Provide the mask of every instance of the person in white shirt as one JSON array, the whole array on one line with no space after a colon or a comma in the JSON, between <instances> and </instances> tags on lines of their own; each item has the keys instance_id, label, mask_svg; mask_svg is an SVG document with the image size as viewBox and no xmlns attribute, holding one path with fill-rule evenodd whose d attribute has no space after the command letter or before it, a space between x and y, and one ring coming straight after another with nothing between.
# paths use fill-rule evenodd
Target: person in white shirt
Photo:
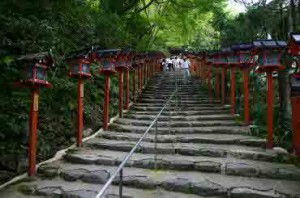
<instances>
[{"instance_id":1,"label":"person in white shirt","mask_svg":"<svg viewBox=\"0 0 300 198\"><path fill-rule=\"evenodd\" d=\"M175 66L177 70L179 70L181 66L182 59L178 56L176 60L176 66Z\"/></svg>"},{"instance_id":2,"label":"person in white shirt","mask_svg":"<svg viewBox=\"0 0 300 198\"><path fill-rule=\"evenodd\" d=\"M183 61L181 63L181 68L182 68L184 72L184 76L185 82L190 76L189 68L191 64L191 63L187 58L185 55L183 58Z\"/></svg>"},{"instance_id":3,"label":"person in white shirt","mask_svg":"<svg viewBox=\"0 0 300 198\"><path fill-rule=\"evenodd\" d=\"M166 60L168 68L169 68L169 71L171 71L172 65L172 60L169 58L166 59Z\"/></svg>"}]
</instances>

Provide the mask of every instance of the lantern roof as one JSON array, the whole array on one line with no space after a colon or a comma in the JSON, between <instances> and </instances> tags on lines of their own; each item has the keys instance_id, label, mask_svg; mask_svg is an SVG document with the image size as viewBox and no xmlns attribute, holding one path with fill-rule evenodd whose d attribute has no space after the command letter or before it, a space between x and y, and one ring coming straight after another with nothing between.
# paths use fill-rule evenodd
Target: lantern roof
<instances>
[{"instance_id":1,"label":"lantern roof","mask_svg":"<svg viewBox=\"0 0 300 198\"><path fill-rule=\"evenodd\" d=\"M106 57L117 56L119 53L120 55L121 49L96 49L95 51L97 55L99 58Z\"/></svg>"},{"instance_id":2,"label":"lantern roof","mask_svg":"<svg viewBox=\"0 0 300 198\"><path fill-rule=\"evenodd\" d=\"M231 46L231 49L234 51L245 51L252 50L254 46L254 44L252 43L242 43L238 44L235 44Z\"/></svg>"},{"instance_id":3,"label":"lantern roof","mask_svg":"<svg viewBox=\"0 0 300 198\"><path fill-rule=\"evenodd\" d=\"M284 41L270 40L256 40L258 41L253 41L253 47L256 49L285 49L285 48L287 45L288 44Z\"/></svg>"},{"instance_id":4,"label":"lantern roof","mask_svg":"<svg viewBox=\"0 0 300 198\"><path fill-rule=\"evenodd\" d=\"M24 62L37 62L42 63L48 65L52 65L53 63L53 59L50 53L48 52L40 52L38 53L22 55L16 59L17 61L21 63Z\"/></svg>"},{"instance_id":5,"label":"lantern roof","mask_svg":"<svg viewBox=\"0 0 300 198\"><path fill-rule=\"evenodd\" d=\"M71 52L67 57L67 60L79 58L88 58L89 54L92 52L92 48L82 48L82 49Z\"/></svg>"},{"instance_id":6,"label":"lantern roof","mask_svg":"<svg viewBox=\"0 0 300 198\"><path fill-rule=\"evenodd\" d=\"M300 45L300 33L291 33L290 37L292 41L293 41L297 44Z\"/></svg>"}]
</instances>

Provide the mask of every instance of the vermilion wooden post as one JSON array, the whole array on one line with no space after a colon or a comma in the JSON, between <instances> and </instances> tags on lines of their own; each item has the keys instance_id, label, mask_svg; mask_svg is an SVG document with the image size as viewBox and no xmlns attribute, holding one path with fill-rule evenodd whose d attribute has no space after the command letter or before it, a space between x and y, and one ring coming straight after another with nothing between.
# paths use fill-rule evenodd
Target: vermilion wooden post
<instances>
[{"instance_id":1,"label":"vermilion wooden post","mask_svg":"<svg viewBox=\"0 0 300 198\"><path fill-rule=\"evenodd\" d=\"M144 68L144 76L143 74L144 78L144 85L146 85L148 79L147 78L147 71L148 65L149 64L145 63Z\"/></svg>"},{"instance_id":2,"label":"vermilion wooden post","mask_svg":"<svg viewBox=\"0 0 300 198\"><path fill-rule=\"evenodd\" d=\"M33 88L31 92L30 114L29 123L29 131L30 129L29 138L29 173L28 171L29 176L34 176L36 171L35 167L36 165L36 156L37 132L38 112L38 107L39 99L38 88Z\"/></svg>"},{"instance_id":3,"label":"vermilion wooden post","mask_svg":"<svg viewBox=\"0 0 300 198\"><path fill-rule=\"evenodd\" d=\"M126 70L124 74L125 76L125 104L124 109L126 109L126 111L129 107L129 70Z\"/></svg>"},{"instance_id":4,"label":"vermilion wooden post","mask_svg":"<svg viewBox=\"0 0 300 198\"><path fill-rule=\"evenodd\" d=\"M231 114L234 115L235 113L235 70L233 67L231 70Z\"/></svg>"},{"instance_id":5,"label":"vermilion wooden post","mask_svg":"<svg viewBox=\"0 0 300 198\"><path fill-rule=\"evenodd\" d=\"M244 82L244 120L247 126L248 125L250 124L249 109L249 76L248 71L246 68L243 72Z\"/></svg>"},{"instance_id":6,"label":"vermilion wooden post","mask_svg":"<svg viewBox=\"0 0 300 198\"><path fill-rule=\"evenodd\" d=\"M133 72L134 72L133 81L133 93L134 103L136 103L136 69L134 69Z\"/></svg>"},{"instance_id":7,"label":"vermilion wooden post","mask_svg":"<svg viewBox=\"0 0 300 198\"><path fill-rule=\"evenodd\" d=\"M219 89L219 68L217 67L215 68L216 70L215 84L216 94L216 99L219 100L220 99L219 96L220 98Z\"/></svg>"},{"instance_id":8,"label":"vermilion wooden post","mask_svg":"<svg viewBox=\"0 0 300 198\"><path fill-rule=\"evenodd\" d=\"M267 123L268 132L267 139L267 148L271 149L273 146L273 98L272 81L272 72L268 71L270 72L267 72L267 92L267 110L268 108Z\"/></svg>"},{"instance_id":9,"label":"vermilion wooden post","mask_svg":"<svg viewBox=\"0 0 300 198\"><path fill-rule=\"evenodd\" d=\"M84 85L81 79L78 79L78 121L77 138L77 146L81 146L82 145L83 129L83 105L84 89Z\"/></svg>"},{"instance_id":10,"label":"vermilion wooden post","mask_svg":"<svg viewBox=\"0 0 300 198\"><path fill-rule=\"evenodd\" d=\"M118 71L119 85L119 109L118 107L119 112L119 116L120 118L122 117L123 103L123 73L122 71Z\"/></svg>"},{"instance_id":11,"label":"vermilion wooden post","mask_svg":"<svg viewBox=\"0 0 300 198\"><path fill-rule=\"evenodd\" d=\"M152 63L149 63L148 68L148 78L150 81L151 75Z\"/></svg>"},{"instance_id":12,"label":"vermilion wooden post","mask_svg":"<svg viewBox=\"0 0 300 198\"><path fill-rule=\"evenodd\" d=\"M104 96L104 100L103 117L103 129L106 130L108 129L109 115L109 99L110 79L108 75L105 75L105 85Z\"/></svg>"},{"instance_id":13,"label":"vermilion wooden post","mask_svg":"<svg viewBox=\"0 0 300 198\"><path fill-rule=\"evenodd\" d=\"M209 64L208 69L208 87L209 97L209 101L212 102L212 91L211 76L211 67Z\"/></svg>"},{"instance_id":14,"label":"vermilion wooden post","mask_svg":"<svg viewBox=\"0 0 300 198\"><path fill-rule=\"evenodd\" d=\"M140 89L139 87L140 90L140 94L142 92L143 82L143 65L141 65L139 69L139 83Z\"/></svg>"},{"instance_id":15,"label":"vermilion wooden post","mask_svg":"<svg viewBox=\"0 0 300 198\"><path fill-rule=\"evenodd\" d=\"M292 130L293 128L292 135L292 145L293 151L296 155L300 157L300 110L299 112L300 106L300 96L293 96L291 97L292 107Z\"/></svg>"},{"instance_id":16,"label":"vermilion wooden post","mask_svg":"<svg viewBox=\"0 0 300 198\"><path fill-rule=\"evenodd\" d=\"M222 77L221 81L223 82L221 82L222 86L222 104L225 104L225 74L226 70L225 67L222 67L222 74L221 79Z\"/></svg>"}]
</instances>

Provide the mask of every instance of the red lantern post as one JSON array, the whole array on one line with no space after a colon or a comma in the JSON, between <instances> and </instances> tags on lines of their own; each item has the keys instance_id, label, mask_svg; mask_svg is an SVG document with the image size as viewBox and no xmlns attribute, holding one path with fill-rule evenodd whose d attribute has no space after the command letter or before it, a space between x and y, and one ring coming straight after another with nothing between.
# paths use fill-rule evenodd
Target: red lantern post
<instances>
[{"instance_id":1,"label":"red lantern post","mask_svg":"<svg viewBox=\"0 0 300 198\"><path fill-rule=\"evenodd\" d=\"M232 52L228 54L227 59L228 62L227 67L231 69L231 113L233 117L235 114L236 109L235 102L235 90L236 92L235 85L235 68L238 66L239 62L239 56L236 52L232 51Z\"/></svg>"},{"instance_id":2,"label":"red lantern post","mask_svg":"<svg viewBox=\"0 0 300 198\"><path fill-rule=\"evenodd\" d=\"M77 80L77 132L77 146L82 146L83 128L83 108L84 88L84 80L88 79L91 77L90 68L90 59L88 58L89 52L85 50L77 52L76 52L68 58L69 70L69 76Z\"/></svg>"},{"instance_id":3,"label":"red lantern post","mask_svg":"<svg viewBox=\"0 0 300 198\"><path fill-rule=\"evenodd\" d=\"M116 70L118 71L119 85L119 116L120 118L124 115L122 115L123 111L123 73L127 71L129 69L126 63L126 61L125 52L121 52L118 56L117 58L116 65Z\"/></svg>"},{"instance_id":4,"label":"red lantern post","mask_svg":"<svg viewBox=\"0 0 300 198\"><path fill-rule=\"evenodd\" d=\"M99 49L101 50L96 50L97 58L99 62L100 66L99 73L103 75L104 75L105 84L104 87L104 95L103 114L103 130L107 130L108 129L109 117L109 103L110 83L110 76L114 75L116 73L115 66L116 58L120 51L121 50L115 49L111 49L105 50Z\"/></svg>"},{"instance_id":5,"label":"red lantern post","mask_svg":"<svg viewBox=\"0 0 300 198\"><path fill-rule=\"evenodd\" d=\"M273 146L273 100L272 79L272 75L273 71L278 71L276 70L284 69L280 62L281 56L281 52L285 49L286 43L283 41L265 40L263 41L254 41L253 44L255 49L258 54L258 63L259 67L256 72L265 73L267 74L267 83L268 87L267 94L267 103L268 107L267 124L268 131L267 138L267 148L272 148Z\"/></svg>"},{"instance_id":6,"label":"red lantern post","mask_svg":"<svg viewBox=\"0 0 300 198\"><path fill-rule=\"evenodd\" d=\"M28 174L30 176L34 176L36 172L36 157L37 135L38 114L39 100L39 88L50 88L53 86L46 81L47 75L48 66L52 63L52 59L48 53L40 53L36 54L26 55L17 59L20 63L25 65L25 69L22 75L22 80L16 84L21 87L29 88L31 90L30 99L30 104L29 127L29 134L28 145L29 143L28 152L28 163L29 161Z\"/></svg>"},{"instance_id":7,"label":"red lantern post","mask_svg":"<svg viewBox=\"0 0 300 198\"><path fill-rule=\"evenodd\" d=\"M212 102L212 91L211 76L211 69L213 60L212 59L212 54L208 54L206 58L206 71L207 69L206 75L207 81L208 91L209 97L209 101Z\"/></svg>"},{"instance_id":8,"label":"red lantern post","mask_svg":"<svg viewBox=\"0 0 300 198\"><path fill-rule=\"evenodd\" d=\"M244 90L244 121L246 125L249 125L250 124L249 105L249 70L251 66L254 66L253 53L252 54L253 44L251 43L242 43L244 44L233 45L232 48L235 51L239 54L239 65L238 63L239 68L243 71L244 84L243 82Z\"/></svg>"},{"instance_id":9,"label":"red lantern post","mask_svg":"<svg viewBox=\"0 0 300 198\"><path fill-rule=\"evenodd\" d=\"M225 53L221 51L217 52L213 55L213 65L215 66L216 72L215 85L216 95L216 99L219 100L220 100L220 91L219 74L219 68L222 68L222 73L223 71L223 69L227 64L227 57ZM223 96L224 98L225 92L225 88L224 84L225 80L224 81L224 77L223 75L221 81L222 93L222 98L221 103L223 100ZM221 74L224 75L223 73ZM224 95L223 94L224 92Z\"/></svg>"},{"instance_id":10,"label":"red lantern post","mask_svg":"<svg viewBox=\"0 0 300 198\"><path fill-rule=\"evenodd\" d=\"M130 89L129 86L130 88L129 77L130 79L129 73L130 75L129 70L129 68L132 68L132 59L133 53L131 52L127 52L125 58L126 60L126 64L128 69L126 69L124 74L125 76L125 104L124 109L126 109L126 111L129 107L129 101L130 103L129 98Z\"/></svg>"},{"instance_id":11,"label":"red lantern post","mask_svg":"<svg viewBox=\"0 0 300 198\"><path fill-rule=\"evenodd\" d=\"M291 94L292 114L292 148L294 153L299 157L300 157L300 110L299 112L300 106L300 34L299 34L294 33L290 35L290 40L287 47L288 49L288 53L293 56L298 57L298 72L292 75L291 76Z\"/></svg>"}]
</instances>

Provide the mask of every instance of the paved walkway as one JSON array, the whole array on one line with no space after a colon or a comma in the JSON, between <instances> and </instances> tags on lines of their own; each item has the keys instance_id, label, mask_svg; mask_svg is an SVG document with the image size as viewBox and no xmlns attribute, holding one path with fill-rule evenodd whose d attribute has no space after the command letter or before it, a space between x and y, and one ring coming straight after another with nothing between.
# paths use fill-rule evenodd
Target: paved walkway
<instances>
[{"instance_id":1,"label":"paved walkway","mask_svg":"<svg viewBox=\"0 0 300 198\"><path fill-rule=\"evenodd\" d=\"M157 151L154 143L155 133L153 128L149 134L124 169L124 197L161 198L195 198L206 197L215 198L219 197L246 198L276 198L283 197L300 198L300 169L291 163L292 157L287 154L265 149L265 139L257 138L249 135L249 129L236 121L229 115L229 107L221 106L217 101L209 102L205 91L201 90L199 83L192 79L188 84L179 83L177 96L159 119ZM38 177L32 181L22 182L11 187L0 193L0 198L35 197L94 198L112 172L144 132L175 88L175 81L183 78L180 72L159 74L148 86L143 92L142 96L129 112L110 126L109 131L102 133L97 137L86 142L83 147L70 151L62 160L42 166L38 171ZM118 179L116 179L113 186L108 190L108 198L118 197ZM157 157L155 170L155 152Z\"/></svg>"}]
</instances>

